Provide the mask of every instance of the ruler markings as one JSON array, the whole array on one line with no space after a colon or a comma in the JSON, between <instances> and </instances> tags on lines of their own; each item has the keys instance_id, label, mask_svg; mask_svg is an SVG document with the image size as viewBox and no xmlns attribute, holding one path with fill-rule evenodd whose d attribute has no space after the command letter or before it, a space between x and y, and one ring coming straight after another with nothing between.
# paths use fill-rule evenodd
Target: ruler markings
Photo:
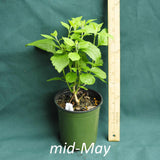
<instances>
[{"instance_id":1,"label":"ruler markings","mask_svg":"<svg viewBox=\"0 0 160 160\"><path fill-rule=\"evenodd\" d=\"M109 129L108 132L108 140L111 141L120 141L120 1L118 0L108 0L108 26L109 32L112 36L113 34L114 39L109 39L108 56L108 65L109 73L108 71L109 81L109 90L108 88L109 94L109 107L108 105L109 112L108 119L109 117L108 124Z\"/></svg>"}]
</instances>

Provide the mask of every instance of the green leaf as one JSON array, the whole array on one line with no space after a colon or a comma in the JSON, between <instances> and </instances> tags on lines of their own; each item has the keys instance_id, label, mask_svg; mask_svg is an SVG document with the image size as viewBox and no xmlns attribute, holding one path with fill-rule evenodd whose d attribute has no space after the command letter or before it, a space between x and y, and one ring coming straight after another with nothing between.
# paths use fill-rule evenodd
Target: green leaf
<instances>
[{"instance_id":1,"label":"green leaf","mask_svg":"<svg viewBox=\"0 0 160 160\"><path fill-rule=\"evenodd\" d=\"M82 33L86 31L86 29L77 29L79 30L75 30L74 33Z\"/></svg>"},{"instance_id":2,"label":"green leaf","mask_svg":"<svg viewBox=\"0 0 160 160\"><path fill-rule=\"evenodd\" d=\"M57 37L58 35L57 31L56 30L52 33L50 34L54 37Z\"/></svg>"},{"instance_id":3,"label":"green leaf","mask_svg":"<svg viewBox=\"0 0 160 160\"><path fill-rule=\"evenodd\" d=\"M93 69L92 67L90 71L102 79L106 79L106 73L104 71L97 67L93 67Z\"/></svg>"},{"instance_id":4,"label":"green leaf","mask_svg":"<svg viewBox=\"0 0 160 160\"><path fill-rule=\"evenodd\" d=\"M74 41L68 38L63 37L62 39L63 39L66 44L70 46L74 46L75 45Z\"/></svg>"},{"instance_id":5,"label":"green leaf","mask_svg":"<svg viewBox=\"0 0 160 160\"><path fill-rule=\"evenodd\" d=\"M85 67L84 67L81 69L85 72L91 71L89 70L91 69L87 66Z\"/></svg>"},{"instance_id":6,"label":"green leaf","mask_svg":"<svg viewBox=\"0 0 160 160\"><path fill-rule=\"evenodd\" d=\"M54 40L48 39L40 39L42 40L38 40L28 44L25 46L34 46L43 50L47 51L48 52L55 53L55 48L56 44L52 41Z\"/></svg>"},{"instance_id":7,"label":"green leaf","mask_svg":"<svg viewBox=\"0 0 160 160\"><path fill-rule=\"evenodd\" d=\"M107 46L108 44L108 38L112 38L113 40L113 36L109 34L108 35L108 31L105 27L101 32L98 33L98 46Z\"/></svg>"},{"instance_id":8,"label":"green leaf","mask_svg":"<svg viewBox=\"0 0 160 160\"><path fill-rule=\"evenodd\" d=\"M99 58L94 62L89 62L89 61L85 63L92 65L93 67L102 66L103 66L103 60L100 58Z\"/></svg>"},{"instance_id":9,"label":"green leaf","mask_svg":"<svg viewBox=\"0 0 160 160\"><path fill-rule=\"evenodd\" d=\"M102 23L98 24L98 25L96 29L97 29L97 33L98 32L100 31L102 26L103 26L103 23Z\"/></svg>"},{"instance_id":10,"label":"green leaf","mask_svg":"<svg viewBox=\"0 0 160 160\"><path fill-rule=\"evenodd\" d=\"M51 78L47 80L47 82L52 81L58 80L62 80L62 77L53 77L55 78Z\"/></svg>"},{"instance_id":11,"label":"green leaf","mask_svg":"<svg viewBox=\"0 0 160 160\"><path fill-rule=\"evenodd\" d=\"M69 63L68 55L66 54L62 54L64 55L55 55L51 57L51 61L56 70L60 73Z\"/></svg>"},{"instance_id":12,"label":"green leaf","mask_svg":"<svg viewBox=\"0 0 160 160\"><path fill-rule=\"evenodd\" d=\"M87 67L86 63L82 60L80 60L79 65L80 68L84 68Z\"/></svg>"},{"instance_id":13,"label":"green leaf","mask_svg":"<svg viewBox=\"0 0 160 160\"><path fill-rule=\"evenodd\" d=\"M72 34L70 38L76 40L80 40L80 36L81 38L80 34L73 33L75 34Z\"/></svg>"},{"instance_id":14,"label":"green leaf","mask_svg":"<svg viewBox=\"0 0 160 160\"><path fill-rule=\"evenodd\" d=\"M103 24L104 23L98 24L94 22L89 23L91 24L85 26L84 28L86 31L86 33L92 33L96 35L100 30Z\"/></svg>"},{"instance_id":15,"label":"green leaf","mask_svg":"<svg viewBox=\"0 0 160 160\"><path fill-rule=\"evenodd\" d=\"M100 58L101 58L101 53L99 48L98 48L93 44L89 42L88 41L89 45L88 48L82 48L83 53L84 52L91 58L95 61Z\"/></svg>"},{"instance_id":16,"label":"green leaf","mask_svg":"<svg viewBox=\"0 0 160 160\"><path fill-rule=\"evenodd\" d=\"M88 24L92 22L98 20L96 19L90 19L88 20L87 20L86 24Z\"/></svg>"},{"instance_id":17,"label":"green leaf","mask_svg":"<svg viewBox=\"0 0 160 160\"><path fill-rule=\"evenodd\" d=\"M107 46L108 44L108 36L107 29L105 28L99 33L98 34L98 46Z\"/></svg>"},{"instance_id":18,"label":"green leaf","mask_svg":"<svg viewBox=\"0 0 160 160\"><path fill-rule=\"evenodd\" d=\"M83 41L78 43L78 48L81 49L85 49L89 47L90 43L91 42Z\"/></svg>"},{"instance_id":19,"label":"green leaf","mask_svg":"<svg viewBox=\"0 0 160 160\"><path fill-rule=\"evenodd\" d=\"M94 29L93 25L90 25L91 23L90 24L85 26L84 28L85 30L85 34L93 33L96 34L96 30Z\"/></svg>"},{"instance_id":20,"label":"green leaf","mask_svg":"<svg viewBox=\"0 0 160 160\"><path fill-rule=\"evenodd\" d=\"M75 24L71 21L73 20L69 20L69 24L74 28Z\"/></svg>"},{"instance_id":21,"label":"green leaf","mask_svg":"<svg viewBox=\"0 0 160 160\"><path fill-rule=\"evenodd\" d=\"M47 38L48 39L52 39L53 41L54 38L52 36L44 34L41 34L41 36Z\"/></svg>"},{"instance_id":22,"label":"green leaf","mask_svg":"<svg viewBox=\"0 0 160 160\"><path fill-rule=\"evenodd\" d=\"M58 50L57 49L56 54L62 54L63 52L63 50Z\"/></svg>"},{"instance_id":23,"label":"green leaf","mask_svg":"<svg viewBox=\"0 0 160 160\"><path fill-rule=\"evenodd\" d=\"M82 60L80 60L79 63L79 67L85 72L91 71L90 70L90 68L85 64L87 63Z\"/></svg>"},{"instance_id":24,"label":"green leaf","mask_svg":"<svg viewBox=\"0 0 160 160\"><path fill-rule=\"evenodd\" d=\"M88 73L83 73L80 75L80 79L82 83L89 85L93 85L95 83L95 79L93 75Z\"/></svg>"},{"instance_id":25,"label":"green leaf","mask_svg":"<svg viewBox=\"0 0 160 160\"><path fill-rule=\"evenodd\" d=\"M77 68L70 68L75 72L77 72Z\"/></svg>"},{"instance_id":26,"label":"green leaf","mask_svg":"<svg viewBox=\"0 0 160 160\"><path fill-rule=\"evenodd\" d=\"M72 83L76 81L77 79L77 74L73 72L70 72L66 74L66 81L70 83Z\"/></svg>"},{"instance_id":27,"label":"green leaf","mask_svg":"<svg viewBox=\"0 0 160 160\"><path fill-rule=\"evenodd\" d=\"M85 62L85 63L89 61L88 60L87 56L85 52L79 52L79 54L81 58L80 62L81 64L81 60ZM82 63L83 63L83 62L82 61Z\"/></svg>"},{"instance_id":28,"label":"green leaf","mask_svg":"<svg viewBox=\"0 0 160 160\"><path fill-rule=\"evenodd\" d=\"M82 16L74 18L73 18L70 20L69 21L70 25L74 28L76 29L81 26L81 22Z\"/></svg>"},{"instance_id":29,"label":"green leaf","mask_svg":"<svg viewBox=\"0 0 160 160\"><path fill-rule=\"evenodd\" d=\"M79 87L83 89L85 90L88 90L86 87L82 86Z\"/></svg>"},{"instance_id":30,"label":"green leaf","mask_svg":"<svg viewBox=\"0 0 160 160\"><path fill-rule=\"evenodd\" d=\"M62 48L67 51L71 51L73 49L72 46L70 46L66 44L62 44L60 45L61 47Z\"/></svg>"},{"instance_id":31,"label":"green leaf","mask_svg":"<svg viewBox=\"0 0 160 160\"><path fill-rule=\"evenodd\" d=\"M85 26L86 22L84 19L82 22L81 20L81 25L79 25L83 28Z\"/></svg>"},{"instance_id":32,"label":"green leaf","mask_svg":"<svg viewBox=\"0 0 160 160\"><path fill-rule=\"evenodd\" d=\"M97 58L99 59L96 59L95 64L95 66L103 66L103 60L101 58Z\"/></svg>"},{"instance_id":33,"label":"green leaf","mask_svg":"<svg viewBox=\"0 0 160 160\"><path fill-rule=\"evenodd\" d=\"M78 61L80 58L79 54L76 52L72 52L68 54L68 57L73 61Z\"/></svg>"},{"instance_id":34,"label":"green leaf","mask_svg":"<svg viewBox=\"0 0 160 160\"><path fill-rule=\"evenodd\" d=\"M103 82L107 84L107 81L106 81L98 76L97 75L93 75L98 78Z\"/></svg>"},{"instance_id":35,"label":"green leaf","mask_svg":"<svg viewBox=\"0 0 160 160\"><path fill-rule=\"evenodd\" d=\"M61 21L62 26L63 26L69 30L69 28L70 28L68 24Z\"/></svg>"}]
</instances>

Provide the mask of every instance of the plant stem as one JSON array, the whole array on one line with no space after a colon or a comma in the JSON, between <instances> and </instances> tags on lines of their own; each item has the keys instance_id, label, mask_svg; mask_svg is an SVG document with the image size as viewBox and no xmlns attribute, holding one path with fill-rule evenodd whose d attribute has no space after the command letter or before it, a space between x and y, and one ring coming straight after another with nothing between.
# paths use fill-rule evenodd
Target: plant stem
<instances>
[{"instance_id":1,"label":"plant stem","mask_svg":"<svg viewBox=\"0 0 160 160\"><path fill-rule=\"evenodd\" d=\"M67 81L64 82L66 82L69 89L72 94L72 90L71 87L70 87L68 82ZM66 78L66 77L64 69L63 68L63 74L66 81Z\"/></svg>"},{"instance_id":2,"label":"plant stem","mask_svg":"<svg viewBox=\"0 0 160 160\"><path fill-rule=\"evenodd\" d=\"M73 86L73 92L76 103L79 105L79 100L77 96L77 93L75 89L75 86Z\"/></svg>"},{"instance_id":3,"label":"plant stem","mask_svg":"<svg viewBox=\"0 0 160 160\"><path fill-rule=\"evenodd\" d=\"M60 47L60 43L57 37L55 37L58 44Z\"/></svg>"},{"instance_id":4,"label":"plant stem","mask_svg":"<svg viewBox=\"0 0 160 160\"><path fill-rule=\"evenodd\" d=\"M80 80L81 70L79 66L79 61L77 62L78 72L78 82L76 92L77 94L80 88Z\"/></svg>"},{"instance_id":5,"label":"plant stem","mask_svg":"<svg viewBox=\"0 0 160 160\"><path fill-rule=\"evenodd\" d=\"M94 34L94 38L93 43L95 46L96 38L96 34Z\"/></svg>"},{"instance_id":6,"label":"plant stem","mask_svg":"<svg viewBox=\"0 0 160 160\"><path fill-rule=\"evenodd\" d=\"M72 26L71 25L68 31L68 39L70 37L70 33L71 33Z\"/></svg>"},{"instance_id":7,"label":"plant stem","mask_svg":"<svg viewBox=\"0 0 160 160\"><path fill-rule=\"evenodd\" d=\"M79 100L76 93L74 93L75 100L78 105L79 105Z\"/></svg>"},{"instance_id":8,"label":"plant stem","mask_svg":"<svg viewBox=\"0 0 160 160\"><path fill-rule=\"evenodd\" d=\"M70 62L69 64L69 68L70 72L72 72Z\"/></svg>"},{"instance_id":9,"label":"plant stem","mask_svg":"<svg viewBox=\"0 0 160 160\"><path fill-rule=\"evenodd\" d=\"M81 36L82 41L83 40L84 34L82 31Z\"/></svg>"}]
</instances>

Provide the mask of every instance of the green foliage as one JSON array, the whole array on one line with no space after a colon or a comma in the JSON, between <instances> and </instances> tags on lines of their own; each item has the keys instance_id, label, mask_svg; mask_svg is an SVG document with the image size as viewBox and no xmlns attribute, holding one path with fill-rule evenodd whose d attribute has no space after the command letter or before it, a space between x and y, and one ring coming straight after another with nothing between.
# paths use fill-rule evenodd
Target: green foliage
<instances>
[{"instance_id":1,"label":"green foliage","mask_svg":"<svg viewBox=\"0 0 160 160\"><path fill-rule=\"evenodd\" d=\"M80 48L81 51L86 53L92 60L96 61L97 59L101 58L101 53L99 48L93 44L89 42L86 43L88 43L88 47L84 48Z\"/></svg>"},{"instance_id":2,"label":"green foliage","mask_svg":"<svg viewBox=\"0 0 160 160\"><path fill-rule=\"evenodd\" d=\"M80 79L82 83L89 85L93 85L95 82L95 78L92 74L88 73L83 73L80 75Z\"/></svg>"},{"instance_id":3,"label":"green foliage","mask_svg":"<svg viewBox=\"0 0 160 160\"><path fill-rule=\"evenodd\" d=\"M108 32L106 28L102 28L103 23L97 24L95 19L86 20L82 20L82 16L74 18L68 21L70 23L61 22L62 26L68 30L68 35L59 39L58 37L58 33L56 30L49 35L41 34L41 36L45 38L31 43L27 44L27 46L34 46L48 52L54 53L51 58L51 61L53 65L58 72L63 74L63 77L58 77L52 78L46 81L60 80L67 83L68 87L72 93L77 93L80 88L87 89L84 85L93 85L95 82L95 78L99 78L101 81L105 82L106 77L106 73L98 67L103 66L103 62L101 52L99 46L108 46L108 37L113 38ZM93 40L90 41L86 40L88 36L93 37Z\"/></svg>"},{"instance_id":4,"label":"green foliage","mask_svg":"<svg viewBox=\"0 0 160 160\"><path fill-rule=\"evenodd\" d=\"M79 54L76 52L72 52L68 54L68 57L73 61L78 61L80 58Z\"/></svg>"},{"instance_id":5,"label":"green foliage","mask_svg":"<svg viewBox=\"0 0 160 160\"><path fill-rule=\"evenodd\" d=\"M63 39L65 44L70 46L74 46L75 44L73 40L68 38L63 37L62 39Z\"/></svg>"},{"instance_id":6,"label":"green foliage","mask_svg":"<svg viewBox=\"0 0 160 160\"><path fill-rule=\"evenodd\" d=\"M55 43L53 40L49 39L40 39L42 40L38 40L28 44L25 46L34 46L43 50L47 51L48 52L55 53L56 50L55 49L56 44Z\"/></svg>"},{"instance_id":7,"label":"green foliage","mask_svg":"<svg viewBox=\"0 0 160 160\"><path fill-rule=\"evenodd\" d=\"M56 70L60 73L69 63L68 55L66 54L62 54L64 55L55 55L51 57L51 61Z\"/></svg>"},{"instance_id":8,"label":"green foliage","mask_svg":"<svg viewBox=\"0 0 160 160\"><path fill-rule=\"evenodd\" d=\"M57 31L56 30L52 33L51 34L52 36L56 38L58 35Z\"/></svg>"},{"instance_id":9,"label":"green foliage","mask_svg":"<svg viewBox=\"0 0 160 160\"><path fill-rule=\"evenodd\" d=\"M107 29L103 29L98 35L98 46L107 45L108 45L108 36Z\"/></svg>"},{"instance_id":10,"label":"green foliage","mask_svg":"<svg viewBox=\"0 0 160 160\"><path fill-rule=\"evenodd\" d=\"M62 25L69 30L70 27L67 23L61 22Z\"/></svg>"},{"instance_id":11,"label":"green foliage","mask_svg":"<svg viewBox=\"0 0 160 160\"><path fill-rule=\"evenodd\" d=\"M48 82L51 81L59 80L63 81L63 77L53 77L55 78L51 78L47 80Z\"/></svg>"},{"instance_id":12,"label":"green foliage","mask_svg":"<svg viewBox=\"0 0 160 160\"><path fill-rule=\"evenodd\" d=\"M93 67L93 69L92 67L90 71L100 78L102 79L106 79L106 73L104 71L97 67Z\"/></svg>"},{"instance_id":13,"label":"green foliage","mask_svg":"<svg viewBox=\"0 0 160 160\"><path fill-rule=\"evenodd\" d=\"M52 36L44 34L41 34L41 36L47 39L52 39L50 40L54 39Z\"/></svg>"},{"instance_id":14,"label":"green foliage","mask_svg":"<svg viewBox=\"0 0 160 160\"><path fill-rule=\"evenodd\" d=\"M70 72L66 74L66 81L70 83L76 82L77 76L78 75L74 72Z\"/></svg>"}]
</instances>

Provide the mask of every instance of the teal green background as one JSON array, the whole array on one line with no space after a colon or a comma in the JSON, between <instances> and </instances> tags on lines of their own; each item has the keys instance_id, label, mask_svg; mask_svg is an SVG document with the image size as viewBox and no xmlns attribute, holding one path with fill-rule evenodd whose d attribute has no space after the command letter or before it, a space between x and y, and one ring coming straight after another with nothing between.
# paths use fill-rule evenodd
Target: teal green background
<instances>
[{"instance_id":1,"label":"teal green background","mask_svg":"<svg viewBox=\"0 0 160 160\"><path fill-rule=\"evenodd\" d=\"M58 133L57 111L55 107L53 97L58 90L66 86L60 82L46 82L46 80L54 76L58 75L52 66L49 59L51 55L33 47L25 47L25 44L41 38L40 33L47 34L57 29L61 35L66 34L66 30L61 26L60 21L65 21L70 18L82 15L85 19L96 18L107 27L107 1L103 0L82 0L78 1L74 0L20 0L0 0L0 159L3 160L51 160L68 159L73 160L78 159L89 160L98 159L121 160L146 160L159 159L160 155L160 70L160 1L152 0L121 0L121 142L107 142L108 120L108 100L107 87L102 82L98 81L92 88L103 94L104 102L101 109L97 142L96 144L109 146L111 144L111 148L105 159L102 155L90 154L81 155L79 151L72 155L64 154L49 154L50 146L59 144ZM107 72L107 48L102 48L103 52L104 65L103 69Z\"/></svg>"}]
</instances>

